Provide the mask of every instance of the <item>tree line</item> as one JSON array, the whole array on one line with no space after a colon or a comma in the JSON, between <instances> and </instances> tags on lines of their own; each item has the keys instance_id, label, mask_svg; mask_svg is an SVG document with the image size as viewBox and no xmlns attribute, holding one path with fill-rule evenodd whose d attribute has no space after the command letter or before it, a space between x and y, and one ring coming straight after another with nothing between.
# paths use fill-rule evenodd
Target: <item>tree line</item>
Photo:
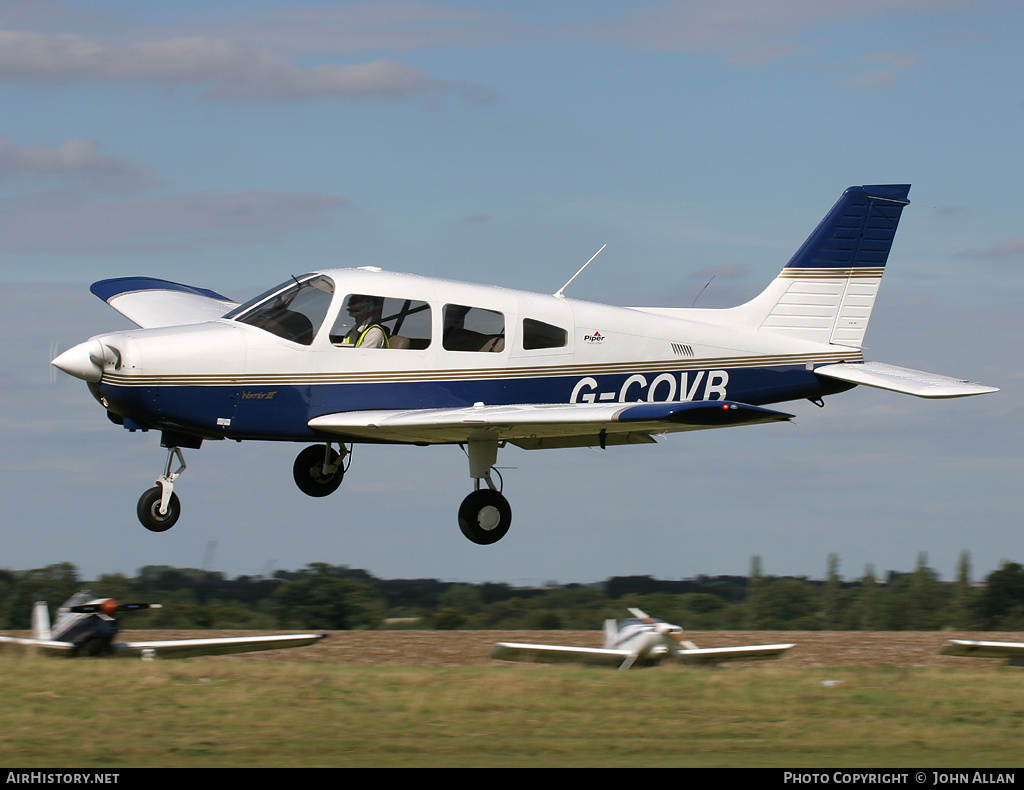
<instances>
[{"instance_id":1,"label":"tree line","mask_svg":"<svg viewBox=\"0 0 1024 790\"><path fill-rule=\"evenodd\" d=\"M869 566L861 578L845 581L840 578L838 557L830 555L824 580L764 575L759 558L754 556L749 576L703 576L675 581L643 576L612 577L600 583L524 588L501 583L467 584L425 579L381 580L362 570L316 562L296 571L276 571L271 578L242 576L230 580L223 573L167 566L145 566L133 577L107 573L92 581L82 580L75 565L65 562L25 571L0 570L0 629L28 630L33 601L47 600L53 618L60 603L82 588L125 602L161 602L161 609L132 614L123 627L135 629L381 629L385 628L538 630L543 629L597 630L606 618L622 619L630 606L692 630L939 630L1024 631L1024 566L1008 561L978 584L970 583L969 555L963 553L955 581L943 582L921 554L913 572L890 572L880 579Z\"/></svg>"}]
</instances>

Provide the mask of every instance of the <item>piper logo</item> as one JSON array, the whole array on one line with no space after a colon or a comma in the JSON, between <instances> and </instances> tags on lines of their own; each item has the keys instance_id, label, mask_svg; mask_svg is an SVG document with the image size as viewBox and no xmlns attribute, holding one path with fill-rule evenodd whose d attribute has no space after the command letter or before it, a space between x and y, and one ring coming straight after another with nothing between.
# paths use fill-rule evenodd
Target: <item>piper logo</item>
<instances>
[{"instance_id":1,"label":"piper logo","mask_svg":"<svg viewBox=\"0 0 1024 790\"><path fill-rule=\"evenodd\" d=\"M583 338L585 343L601 343L605 340L605 336L598 331L596 329L593 333L589 334L585 334Z\"/></svg>"}]
</instances>

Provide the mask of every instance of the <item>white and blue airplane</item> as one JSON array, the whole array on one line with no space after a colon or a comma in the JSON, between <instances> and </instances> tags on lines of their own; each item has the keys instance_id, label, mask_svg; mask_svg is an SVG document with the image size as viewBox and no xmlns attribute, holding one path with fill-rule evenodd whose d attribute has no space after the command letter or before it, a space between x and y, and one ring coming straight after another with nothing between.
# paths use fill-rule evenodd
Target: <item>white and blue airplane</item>
<instances>
[{"instance_id":1,"label":"white and blue airplane","mask_svg":"<svg viewBox=\"0 0 1024 790\"><path fill-rule=\"evenodd\" d=\"M692 642L684 638L682 627L652 618L640 609L629 608L632 617L618 622L610 619L604 622L604 648L593 648L505 642L496 643L491 652L491 657L498 660L546 663L576 663L616 667L622 669L653 666L668 658L695 665L716 665L729 662L778 659L796 645L791 643L717 648L699 648Z\"/></svg>"},{"instance_id":2,"label":"white and blue airplane","mask_svg":"<svg viewBox=\"0 0 1024 790\"><path fill-rule=\"evenodd\" d=\"M340 486L355 442L464 446L474 487L459 509L459 528L475 544L492 544L507 534L512 512L494 468L500 446L535 449L651 443L659 434L790 420L792 415L765 406L804 398L823 406L823 398L861 384L928 398L958 397L998 391L966 381L863 360L862 343L902 210L908 203L909 185L850 186L769 286L750 302L727 309L616 307L564 298L563 290L546 295L364 268L319 270L295 277L242 304L209 290L141 276L95 282L90 290L141 328L98 335L57 356L54 366L85 381L111 421L131 431L157 430L168 453L164 472L138 502L137 514L148 530L164 531L177 521L181 508L173 486L185 467L182 451L210 440L269 440L311 443L297 456L292 473L299 488L311 497L328 495Z\"/></svg>"},{"instance_id":3,"label":"white and blue airplane","mask_svg":"<svg viewBox=\"0 0 1024 790\"><path fill-rule=\"evenodd\" d=\"M986 658L997 658L1006 659L1006 666L1024 667L1024 643L964 640L947 640L939 652L944 655L963 657Z\"/></svg>"},{"instance_id":4,"label":"white and blue airplane","mask_svg":"<svg viewBox=\"0 0 1024 790\"><path fill-rule=\"evenodd\" d=\"M59 609L52 628L46 601L36 601L32 613L32 637L0 636L0 649L8 646L36 650L45 654L69 657L139 657L145 660L157 658L182 658L200 656L233 654L304 646L313 644L326 637L327 633L317 633L123 642L114 642L119 629L116 616L123 612L161 608L161 604L141 603L120 603L112 598L98 598L89 590L83 590L70 597Z\"/></svg>"}]
</instances>

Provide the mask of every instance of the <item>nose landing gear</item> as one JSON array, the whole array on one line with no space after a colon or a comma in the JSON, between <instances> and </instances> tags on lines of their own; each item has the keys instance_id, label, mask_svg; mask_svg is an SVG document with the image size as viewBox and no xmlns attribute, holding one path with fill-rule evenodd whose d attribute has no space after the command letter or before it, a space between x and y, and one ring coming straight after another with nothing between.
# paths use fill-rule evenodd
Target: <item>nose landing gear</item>
<instances>
[{"instance_id":1,"label":"nose landing gear","mask_svg":"<svg viewBox=\"0 0 1024 790\"><path fill-rule=\"evenodd\" d=\"M173 527L180 515L181 509L180 502L173 490L174 482L186 468L181 449L173 445L169 449L164 473L158 478L154 487L149 489L140 497L137 507L137 514L140 521L145 528L153 532L163 532ZM172 459L176 457L180 465L175 471L171 471Z\"/></svg>"}]
</instances>

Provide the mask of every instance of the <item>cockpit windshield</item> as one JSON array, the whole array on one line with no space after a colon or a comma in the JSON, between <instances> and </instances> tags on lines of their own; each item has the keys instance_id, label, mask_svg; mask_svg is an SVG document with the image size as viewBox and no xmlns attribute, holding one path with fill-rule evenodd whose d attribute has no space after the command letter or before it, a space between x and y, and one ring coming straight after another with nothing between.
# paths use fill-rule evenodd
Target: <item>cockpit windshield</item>
<instances>
[{"instance_id":1,"label":"cockpit windshield","mask_svg":"<svg viewBox=\"0 0 1024 790\"><path fill-rule=\"evenodd\" d=\"M334 285L331 279L323 275L314 274L292 279L231 310L224 317L264 329L284 339L304 345L310 345L326 316L334 293Z\"/></svg>"}]
</instances>

